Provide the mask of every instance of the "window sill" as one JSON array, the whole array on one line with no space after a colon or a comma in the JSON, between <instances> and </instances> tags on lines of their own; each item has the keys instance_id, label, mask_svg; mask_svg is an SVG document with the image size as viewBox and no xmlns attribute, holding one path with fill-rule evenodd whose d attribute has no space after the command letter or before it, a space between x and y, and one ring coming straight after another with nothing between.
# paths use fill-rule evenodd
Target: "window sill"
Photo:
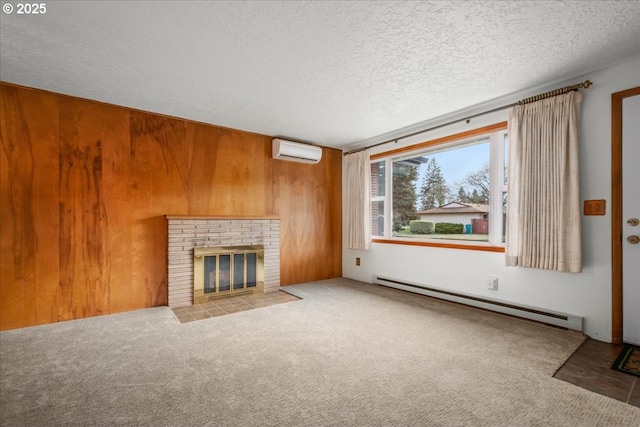
<instances>
[{"instance_id":1,"label":"window sill","mask_svg":"<svg viewBox=\"0 0 640 427\"><path fill-rule=\"evenodd\" d=\"M439 242L420 240L421 241L413 240L387 239L382 238L373 238L372 243L394 244L415 246L432 247L469 250L496 252L505 252L505 248L502 246L493 246L486 244L453 243L449 241L445 242Z\"/></svg>"}]
</instances>

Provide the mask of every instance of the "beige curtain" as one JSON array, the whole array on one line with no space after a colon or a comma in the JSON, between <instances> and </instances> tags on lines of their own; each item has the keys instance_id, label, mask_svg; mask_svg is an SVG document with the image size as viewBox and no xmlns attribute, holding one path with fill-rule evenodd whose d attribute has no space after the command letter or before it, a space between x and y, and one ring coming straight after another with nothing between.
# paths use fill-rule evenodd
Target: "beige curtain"
<instances>
[{"instance_id":1,"label":"beige curtain","mask_svg":"<svg viewBox=\"0 0 640 427\"><path fill-rule=\"evenodd\" d=\"M346 221L347 247L351 249L370 250L371 231L370 216L371 209L370 203L370 187L371 183L370 174L370 163L368 150L346 155Z\"/></svg>"},{"instance_id":2,"label":"beige curtain","mask_svg":"<svg viewBox=\"0 0 640 427\"><path fill-rule=\"evenodd\" d=\"M509 136L508 192L506 235L506 265L517 266L571 272L582 272L578 156L581 92L573 91L566 94L511 108L508 117Z\"/></svg>"}]
</instances>

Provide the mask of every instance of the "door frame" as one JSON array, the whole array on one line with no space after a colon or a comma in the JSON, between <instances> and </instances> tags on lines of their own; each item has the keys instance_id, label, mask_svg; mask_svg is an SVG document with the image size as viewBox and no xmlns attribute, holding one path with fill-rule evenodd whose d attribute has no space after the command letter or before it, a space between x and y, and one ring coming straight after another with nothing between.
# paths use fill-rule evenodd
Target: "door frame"
<instances>
[{"instance_id":1,"label":"door frame","mask_svg":"<svg viewBox=\"0 0 640 427\"><path fill-rule=\"evenodd\" d=\"M611 94L611 154L612 158L611 169L611 226L612 232L611 236L612 262L612 343L621 344L623 340L623 316L622 309L623 297L622 293L623 283L623 270L622 255L623 249L622 226L622 157L623 153L622 130L622 114L623 98L640 95L640 87L629 89Z\"/></svg>"}]
</instances>

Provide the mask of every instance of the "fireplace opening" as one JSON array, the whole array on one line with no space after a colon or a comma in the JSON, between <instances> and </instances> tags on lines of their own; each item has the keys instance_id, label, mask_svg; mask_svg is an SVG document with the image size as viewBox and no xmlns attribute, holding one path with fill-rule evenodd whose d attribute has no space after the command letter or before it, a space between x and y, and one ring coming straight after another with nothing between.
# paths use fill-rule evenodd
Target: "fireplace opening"
<instances>
[{"instance_id":1,"label":"fireplace opening","mask_svg":"<svg viewBox=\"0 0 640 427\"><path fill-rule=\"evenodd\" d=\"M263 292L264 280L264 248L260 245L255 246L209 247L194 247L194 304L202 303L226 296L233 296L258 292Z\"/></svg>"}]
</instances>

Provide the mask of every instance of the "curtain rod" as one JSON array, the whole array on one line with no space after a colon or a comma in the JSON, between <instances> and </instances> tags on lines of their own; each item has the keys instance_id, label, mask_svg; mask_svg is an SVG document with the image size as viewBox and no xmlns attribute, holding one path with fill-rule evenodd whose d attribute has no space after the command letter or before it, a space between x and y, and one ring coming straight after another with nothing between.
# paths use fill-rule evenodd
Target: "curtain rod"
<instances>
[{"instance_id":1,"label":"curtain rod","mask_svg":"<svg viewBox=\"0 0 640 427\"><path fill-rule=\"evenodd\" d=\"M582 88L588 89L593 83L589 80L585 80L584 82L568 86L523 99L516 102L479 113L460 119L455 120L442 124L417 131L371 145L348 151L344 153L344 156L362 151L382 145L393 142L423 133L444 127L461 121L465 121L469 122L470 119L480 116L503 110L514 106L523 105L562 94Z\"/></svg>"}]
</instances>

